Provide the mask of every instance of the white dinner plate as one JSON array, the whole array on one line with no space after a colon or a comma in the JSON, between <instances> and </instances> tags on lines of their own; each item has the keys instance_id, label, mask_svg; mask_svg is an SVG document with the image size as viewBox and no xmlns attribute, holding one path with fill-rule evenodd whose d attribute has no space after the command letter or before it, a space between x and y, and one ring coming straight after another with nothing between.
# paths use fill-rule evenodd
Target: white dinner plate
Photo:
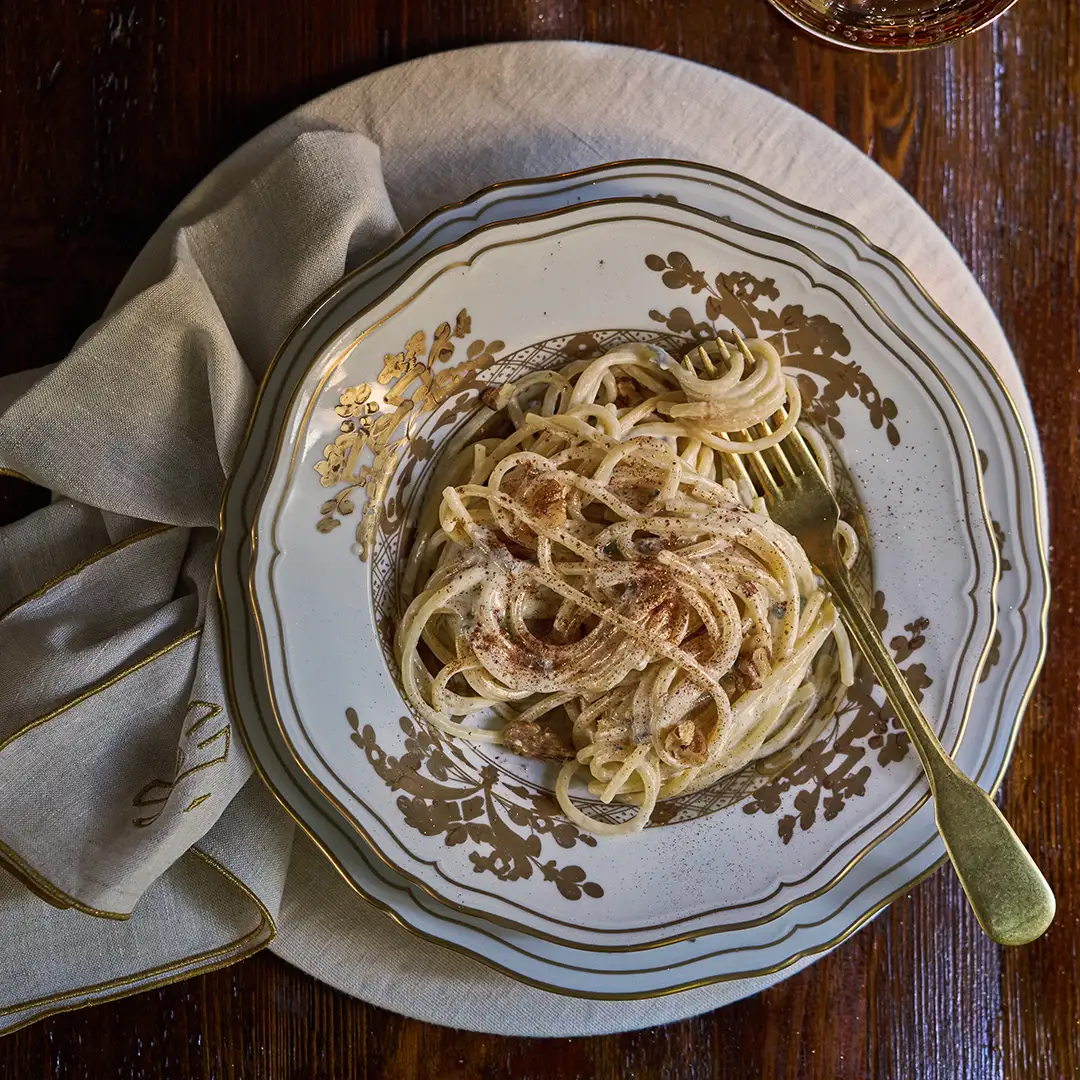
<instances>
[{"instance_id":1,"label":"white dinner plate","mask_svg":"<svg viewBox=\"0 0 1080 1080\"><path fill-rule=\"evenodd\" d=\"M670 253L682 251L738 319L749 317L813 378L818 417L844 428L838 444L860 487L874 541L875 577L889 615L886 634L925 689L927 708L965 768L990 786L1004 765L1019 710L1041 657L1045 586L1029 460L1015 413L985 364L904 275L854 233L725 174L667 163L631 163L613 169L493 191L429 220L383 259L346 281L293 336L270 374L223 517L221 581L238 715L262 772L354 883L404 922L541 984L577 993L630 996L773 969L833 942L940 855L920 775L893 723L882 723L865 691L806 762L743 799L681 808L668 823L635 837L597 842L555 832L537 807L546 777L507 755L461 747L460 771L432 787L428 760L420 762L410 791L386 760L410 753L399 718L407 715L378 646L377 618L391 614L400 519L422 484L427 460L402 461L382 512L384 526L367 562L358 560L352 515L342 514L332 446L360 383L392 391L407 339L467 311L472 324L449 328L461 358L493 355L485 379L553 362L585 332L605 331L588 348L623 336L676 335L705 316L704 299L672 285ZM674 196L732 221L718 221L667 201L611 203L473 233L459 248L435 253L377 305L364 309L395 276L454 233L509 215L630 193ZM1007 436L985 458L989 507L1015 548L1001 587L1019 578L994 635L994 560L967 423L987 448L993 431ZM238 584L245 569L244 534L252 519L260 543L252 577L275 702L251 656L252 637ZM466 406L461 388L425 416L408 446L453 430L444 413ZM492 823L492 809L508 835L500 849L471 840L469 823ZM963 706L987 647L992 661L968 727L962 730ZM374 860L355 830L363 831L383 857ZM280 451L264 477L268 444Z\"/></svg>"}]
</instances>

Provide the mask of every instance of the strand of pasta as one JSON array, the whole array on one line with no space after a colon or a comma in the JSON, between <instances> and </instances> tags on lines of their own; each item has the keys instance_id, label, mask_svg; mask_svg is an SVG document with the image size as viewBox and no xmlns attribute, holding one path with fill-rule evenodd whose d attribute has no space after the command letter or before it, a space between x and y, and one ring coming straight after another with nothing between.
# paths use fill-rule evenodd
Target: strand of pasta
<instances>
[{"instance_id":1,"label":"strand of pasta","mask_svg":"<svg viewBox=\"0 0 1080 1080\"><path fill-rule=\"evenodd\" d=\"M841 679L852 676L850 646L797 541L769 520L753 491L721 473L717 453L744 453L776 444L800 421L799 392L768 342L740 340L679 362L652 346L630 346L504 385L448 448L448 458L436 468L441 500L423 508L404 576L408 605L394 640L405 694L420 717L453 736L518 746L521 732L564 709L573 724L574 754L557 776L556 796L565 815L580 827L611 835L644 828L658 798L696 789L802 737L818 696L807 675L830 633L837 641ZM574 804L569 786L580 767L592 773L588 789L605 804L617 799L638 805L634 818L619 824L597 821ZM785 419L770 435L742 443L722 433L767 420L786 403ZM500 730L455 721L487 711L505 722ZM829 452L815 431L809 442L832 483ZM855 559L858 537L846 524L841 534L846 558ZM509 434L485 435L501 417ZM430 671L420 646L438 667Z\"/></svg>"}]
</instances>

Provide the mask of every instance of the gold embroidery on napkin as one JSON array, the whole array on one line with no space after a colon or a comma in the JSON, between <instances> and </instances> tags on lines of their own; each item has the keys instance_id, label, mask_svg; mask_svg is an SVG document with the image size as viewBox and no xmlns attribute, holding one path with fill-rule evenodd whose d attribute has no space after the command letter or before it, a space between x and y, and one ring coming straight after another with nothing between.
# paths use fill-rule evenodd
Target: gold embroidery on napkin
<instances>
[{"instance_id":1,"label":"gold embroidery on napkin","mask_svg":"<svg viewBox=\"0 0 1080 1080\"><path fill-rule=\"evenodd\" d=\"M181 781L196 773L227 761L231 744L231 726L227 721L222 727L195 744L197 750L205 750L216 743L220 743L221 751L217 756L197 764L185 767L186 761L185 749L182 745L178 747L173 780L167 781L156 778L143 787L134 797L132 805L138 809L156 808L152 814L132 819L135 827L149 827L160 817L172 792ZM195 700L188 703L186 716L202 709L201 715L184 732L185 739L189 739L222 713L222 706L210 702ZM183 813L191 811L211 798L211 793L207 792L192 799L184 808Z\"/></svg>"},{"instance_id":2,"label":"gold embroidery on napkin","mask_svg":"<svg viewBox=\"0 0 1080 1080\"><path fill-rule=\"evenodd\" d=\"M71 908L92 916L122 921L130 918L130 913L112 912L92 907L65 892L4 843L0 841L0 865L40 897L58 909ZM199 637L203 628L196 627L158 650L105 679L57 708L31 721L0 742L0 752L27 733L53 720L89 699L109 689L130 675L153 663L173 650ZM11 1009L0 1009L0 1016L23 1007L17 1005Z\"/></svg>"}]
</instances>

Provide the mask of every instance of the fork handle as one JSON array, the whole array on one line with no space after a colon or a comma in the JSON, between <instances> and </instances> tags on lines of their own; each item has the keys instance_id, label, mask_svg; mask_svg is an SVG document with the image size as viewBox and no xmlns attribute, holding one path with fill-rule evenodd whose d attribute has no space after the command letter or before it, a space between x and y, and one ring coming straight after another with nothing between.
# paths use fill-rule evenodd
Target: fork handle
<instances>
[{"instance_id":1,"label":"fork handle","mask_svg":"<svg viewBox=\"0 0 1080 1080\"><path fill-rule=\"evenodd\" d=\"M935 803L936 823L958 876L980 925L991 939L1003 945L1023 945L1041 936L1052 922L1056 905L1052 890L1026 849L991 798L959 770L937 739L908 684L885 647L884 641L855 591L846 569L839 565L824 573L846 629L878 680L915 747L926 774Z\"/></svg>"}]
</instances>

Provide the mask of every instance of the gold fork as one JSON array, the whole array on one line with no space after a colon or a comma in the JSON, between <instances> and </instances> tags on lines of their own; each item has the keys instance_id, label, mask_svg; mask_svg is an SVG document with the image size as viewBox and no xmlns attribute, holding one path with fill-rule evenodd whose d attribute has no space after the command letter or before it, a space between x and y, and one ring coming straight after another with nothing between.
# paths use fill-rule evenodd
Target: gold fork
<instances>
[{"instance_id":1,"label":"gold fork","mask_svg":"<svg viewBox=\"0 0 1080 1080\"><path fill-rule=\"evenodd\" d=\"M762 496L772 519L796 537L829 589L842 620L858 650L867 661L915 747L934 797L937 827L979 923L990 938L1004 945L1026 944L1042 935L1054 918L1054 893L1031 857L992 799L958 769L941 745L853 587L836 540L839 507L803 437L795 429L777 445L761 452L723 455L736 478L746 480ZM746 441L771 433L772 429L766 423L731 436Z\"/></svg>"}]
</instances>

